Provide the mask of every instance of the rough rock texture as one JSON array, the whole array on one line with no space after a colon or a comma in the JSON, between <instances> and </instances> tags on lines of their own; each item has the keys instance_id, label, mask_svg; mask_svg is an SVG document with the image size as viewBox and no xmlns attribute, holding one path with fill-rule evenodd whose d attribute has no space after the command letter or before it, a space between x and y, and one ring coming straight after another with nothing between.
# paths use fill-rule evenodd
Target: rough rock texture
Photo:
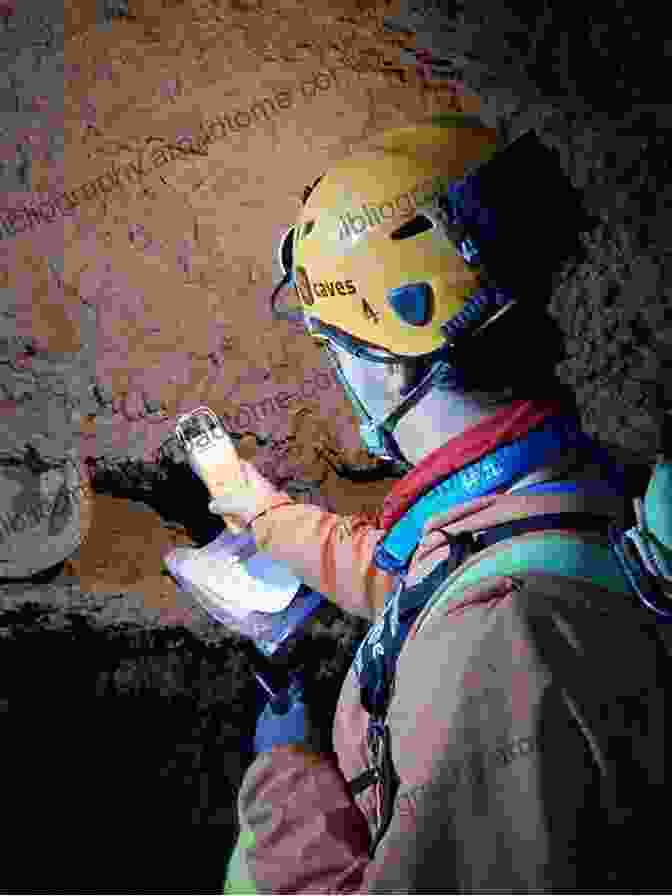
<instances>
[{"instance_id":1,"label":"rough rock texture","mask_svg":"<svg viewBox=\"0 0 672 896\"><path fill-rule=\"evenodd\" d=\"M483 117L511 141L531 127L546 145L557 150L564 169L583 196L584 204L595 225L583 238L585 257L568 266L559 277L548 310L565 333L567 358L557 372L574 389L586 429L609 444L649 460L661 446L662 411L672 406L672 305L669 253L670 109L651 66L638 65L643 51L649 59L664 59L666 42L654 17L630 4L592 4L584 15L565 5L548 3L532 11L519 1L494 11L485 1L458 5L454 17L432 10L422 24L418 11L421 5L404 3L394 19L417 26L419 44L452 61L457 75L484 99ZM521 233L521 254L526 241Z\"/></svg>"},{"instance_id":2,"label":"rough rock texture","mask_svg":"<svg viewBox=\"0 0 672 896\"><path fill-rule=\"evenodd\" d=\"M39 583L5 585L0 590L3 671L0 704L18 753L11 769L23 786L13 826L25 842L39 846L40 861L27 863L11 881L12 892L98 890L120 892L217 892L235 836L235 794L247 760L239 745L253 722L248 713L254 683L243 645L185 606L183 619L152 617L139 594L82 593L54 570ZM569 3L542 4L528 21L523 2L501 6L475 0L423 19L419 3L390 13L392 21L419 29L418 43L451 60L457 76L483 97L485 116L511 138L532 126L546 144L555 148L596 223L583 239L585 254L561 274L548 308L567 338L567 356L560 375L575 391L586 429L611 445L619 456L636 460L632 480L635 491L646 478L646 466L660 447L662 410L672 406L672 271L670 267L670 106L663 92L666 36L658 17L635 5L591 4L584 13ZM313 624L306 640L296 648L307 663L311 706L327 707L326 688L334 698L364 626L334 611L331 619ZM194 543L205 544L216 530L216 521L173 505L159 486L160 469L109 456L95 473L101 490L142 500L185 526ZM0 355L0 390L5 398L45 387L63 395L63 416L72 402L84 410L87 401L108 402L111 396L71 385L77 378L47 365L44 378L11 375L6 359ZM7 176L19 176L28 162L22 157L10 163ZM164 483L182 475L174 462L163 467ZM5 85L3 103L18 89L18 82ZM318 722L328 729L330 714L324 709ZM44 52L34 46L35 65ZM70 12L71 20L92 24Z\"/></svg>"}]
</instances>

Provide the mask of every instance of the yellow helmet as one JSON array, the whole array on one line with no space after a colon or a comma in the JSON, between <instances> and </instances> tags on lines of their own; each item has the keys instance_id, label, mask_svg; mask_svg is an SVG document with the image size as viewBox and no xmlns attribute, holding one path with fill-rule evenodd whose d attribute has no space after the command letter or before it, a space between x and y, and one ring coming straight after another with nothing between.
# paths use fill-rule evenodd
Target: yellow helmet
<instances>
[{"instance_id":1,"label":"yellow helmet","mask_svg":"<svg viewBox=\"0 0 672 896\"><path fill-rule=\"evenodd\" d=\"M428 123L388 131L379 136L367 150L356 153L330 168L307 198L290 238L294 281L306 323L313 334L339 332L398 357L417 358L443 348L447 337L440 327L455 317L479 288L479 270L458 254L455 242L435 216L437 197L497 152L497 133L472 116L453 114Z\"/></svg>"},{"instance_id":2,"label":"yellow helmet","mask_svg":"<svg viewBox=\"0 0 672 896\"><path fill-rule=\"evenodd\" d=\"M396 423L432 389L477 389L490 349L507 343L507 336L529 324L529 302L518 300L544 291L540 273L571 245L577 234L570 222L579 206L562 168L531 131L500 152L497 133L475 117L457 113L435 117L428 122L384 132L365 149L334 165L304 192L299 222L286 233L279 253L285 276L270 298L274 317L302 321L325 352L363 424L359 429L369 452L407 465L393 436ZM274 300L284 285L294 285L299 305L293 311L277 311ZM398 365L405 383L391 389L384 365ZM528 182L531 171L543 187L537 190ZM534 225L543 214L543 228Z\"/></svg>"},{"instance_id":3,"label":"yellow helmet","mask_svg":"<svg viewBox=\"0 0 672 896\"><path fill-rule=\"evenodd\" d=\"M465 233L455 228L442 203L451 188L496 155L499 135L476 117L458 113L434 117L431 121L382 133L364 149L337 163L305 190L299 221L286 234L278 253L286 276L271 295L271 311L276 318L303 321L316 343L322 345L362 424L359 431L370 453L396 462L400 469L410 469L392 435L398 420L432 388L438 375L460 376L447 360L456 334L483 328L502 312L497 309L514 304L507 295L482 290L479 250ZM401 390L402 402L394 407L388 405L379 365L415 363L414 380ZM294 285L299 306L282 312L275 308L277 294L284 285Z\"/></svg>"}]
</instances>

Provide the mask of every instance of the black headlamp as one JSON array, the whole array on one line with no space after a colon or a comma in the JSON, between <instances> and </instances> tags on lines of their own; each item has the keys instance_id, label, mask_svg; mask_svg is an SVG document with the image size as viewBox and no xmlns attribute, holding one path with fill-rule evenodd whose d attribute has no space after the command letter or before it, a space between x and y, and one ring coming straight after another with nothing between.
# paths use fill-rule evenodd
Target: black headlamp
<instances>
[{"instance_id":1,"label":"black headlamp","mask_svg":"<svg viewBox=\"0 0 672 896\"><path fill-rule=\"evenodd\" d=\"M590 226L589 217L581 205L580 195L562 169L557 152L546 147L532 131L528 131L460 181L454 183L437 201L445 226L467 264L478 264L488 281L516 296L518 301L535 300L547 293L551 276L565 260L579 249L578 233Z\"/></svg>"}]
</instances>

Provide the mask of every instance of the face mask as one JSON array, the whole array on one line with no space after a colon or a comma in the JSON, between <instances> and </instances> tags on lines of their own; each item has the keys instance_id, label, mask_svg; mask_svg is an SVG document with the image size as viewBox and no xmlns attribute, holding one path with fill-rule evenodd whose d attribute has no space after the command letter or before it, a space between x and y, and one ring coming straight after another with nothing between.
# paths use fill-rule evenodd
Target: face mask
<instances>
[{"instance_id":1,"label":"face mask","mask_svg":"<svg viewBox=\"0 0 672 896\"><path fill-rule=\"evenodd\" d=\"M355 411L361 420L360 435L369 453L382 459L394 461L409 471L413 465L401 450L394 435L394 430L400 419L419 403L432 388L435 377L439 375L447 376L448 367L443 361L417 368L413 382L402 385L401 379L397 380L390 376L390 365L377 363L355 356L330 341L324 346L327 356Z\"/></svg>"},{"instance_id":2,"label":"face mask","mask_svg":"<svg viewBox=\"0 0 672 896\"><path fill-rule=\"evenodd\" d=\"M390 365L374 364L353 356L343 349L332 345L330 349L337 358L338 368L371 418L376 421L381 421L385 419L395 410L399 403L399 392L395 392L390 374Z\"/></svg>"}]
</instances>

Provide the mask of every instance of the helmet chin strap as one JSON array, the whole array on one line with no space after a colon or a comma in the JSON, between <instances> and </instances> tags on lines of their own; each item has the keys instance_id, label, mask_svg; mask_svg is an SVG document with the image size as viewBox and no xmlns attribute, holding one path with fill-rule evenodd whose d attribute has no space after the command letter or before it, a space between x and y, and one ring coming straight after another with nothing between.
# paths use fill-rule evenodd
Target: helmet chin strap
<instances>
[{"instance_id":1,"label":"helmet chin strap","mask_svg":"<svg viewBox=\"0 0 672 896\"><path fill-rule=\"evenodd\" d=\"M380 457L393 460L410 471L414 466L403 454L394 435L395 425L439 382L449 388L453 385L456 390L464 389L465 381L454 361L456 347L468 333L472 337L485 330L499 317L517 304L506 291L491 286L478 291L445 330L446 344L423 358L425 365L431 365L428 372L403 398L399 404L392 412L381 419L375 419L368 410L359 400L338 367L336 372L362 422L360 429L361 436L369 452Z\"/></svg>"},{"instance_id":2,"label":"helmet chin strap","mask_svg":"<svg viewBox=\"0 0 672 896\"><path fill-rule=\"evenodd\" d=\"M427 375L408 392L393 411L381 419L374 418L360 400L338 367L335 367L336 373L349 399L361 421L360 428L361 437L369 453L382 459L394 461L408 473L414 466L403 453L394 435L394 430L401 419L434 387L436 381L440 376L444 381L452 375L457 386L459 382L458 376L450 365L444 360L439 360L432 365Z\"/></svg>"}]
</instances>

